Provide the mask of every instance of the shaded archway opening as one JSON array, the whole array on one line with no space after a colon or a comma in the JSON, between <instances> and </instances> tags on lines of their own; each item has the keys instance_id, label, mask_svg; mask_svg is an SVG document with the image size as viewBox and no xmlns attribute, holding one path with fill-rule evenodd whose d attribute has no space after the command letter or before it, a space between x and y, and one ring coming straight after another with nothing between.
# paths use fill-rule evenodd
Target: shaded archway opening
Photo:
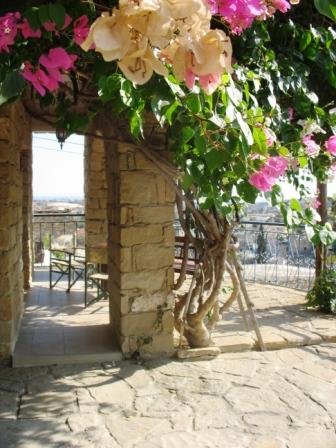
<instances>
[{"instance_id":1,"label":"shaded archway opening","mask_svg":"<svg viewBox=\"0 0 336 448\"><path fill-rule=\"evenodd\" d=\"M22 321L20 335L14 351L13 366L77 362L108 361L120 358L120 353L116 347L109 320L109 300L97 301L85 308L85 283L90 286L85 274L74 283L68 292L68 277L61 278L55 287L50 288L50 249L56 241L58 245L69 243L74 248L82 251L87 263L99 265L99 269L107 271L107 192L104 153L104 149L85 139L81 136L74 136L64 144L61 150L54 133L33 133L33 203L32 248L33 276L32 287L26 295L25 311ZM86 300L90 302L97 294L96 290L88 287Z\"/></svg>"}]
</instances>

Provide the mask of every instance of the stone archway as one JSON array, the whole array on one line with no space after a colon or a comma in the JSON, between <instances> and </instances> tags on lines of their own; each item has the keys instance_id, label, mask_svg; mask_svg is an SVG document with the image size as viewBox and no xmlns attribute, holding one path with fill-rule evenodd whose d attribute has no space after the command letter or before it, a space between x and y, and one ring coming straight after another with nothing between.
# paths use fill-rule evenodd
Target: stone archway
<instances>
[{"instance_id":1,"label":"stone archway","mask_svg":"<svg viewBox=\"0 0 336 448\"><path fill-rule=\"evenodd\" d=\"M87 238L86 250L92 260L108 264L110 300L110 321L124 354L129 355L136 351L146 355L157 353L171 354L173 350L173 297L171 292L173 283L174 237L173 223L174 193L156 167L129 143L119 144L113 148L107 143L95 138L87 138L86 150L85 179ZM28 117L20 103L2 108L0 114L0 166L2 187L0 193L0 360L7 359L12 354L20 326L24 302L24 289L30 286L32 259L31 253L32 241L32 171L31 136L33 131L51 131L50 127ZM107 250L94 248L107 238Z\"/></svg>"}]
</instances>

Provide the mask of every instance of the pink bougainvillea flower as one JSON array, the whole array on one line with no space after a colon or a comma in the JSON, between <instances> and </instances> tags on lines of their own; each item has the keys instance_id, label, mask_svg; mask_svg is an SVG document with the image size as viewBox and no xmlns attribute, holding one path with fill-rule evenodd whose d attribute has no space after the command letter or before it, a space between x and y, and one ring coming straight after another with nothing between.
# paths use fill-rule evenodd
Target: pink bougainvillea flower
<instances>
[{"instance_id":1,"label":"pink bougainvillea flower","mask_svg":"<svg viewBox=\"0 0 336 448\"><path fill-rule=\"evenodd\" d=\"M194 85L195 85L196 75L189 69L187 69L185 75L185 83L186 85L190 90L193 89Z\"/></svg>"},{"instance_id":2,"label":"pink bougainvillea flower","mask_svg":"<svg viewBox=\"0 0 336 448\"><path fill-rule=\"evenodd\" d=\"M288 166L288 161L284 157L278 156L274 156L269 158L261 169L257 172L250 175L249 179L249 183L254 186L261 191L265 192L270 191L273 186L276 182L278 178L284 174Z\"/></svg>"},{"instance_id":3,"label":"pink bougainvillea flower","mask_svg":"<svg viewBox=\"0 0 336 448\"><path fill-rule=\"evenodd\" d=\"M19 11L14 13L8 13L1 17L0 18L0 52L9 52L9 46L13 45L18 32L18 22L21 17Z\"/></svg>"},{"instance_id":4,"label":"pink bougainvillea flower","mask_svg":"<svg viewBox=\"0 0 336 448\"><path fill-rule=\"evenodd\" d=\"M310 204L313 209L317 210L321 205L321 203L317 197L313 197L311 200L311 204Z\"/></svg>"},{"instance_id":5,"label":"pink bougainvillea flower","mask_svg":"<svg viewBox=\"0 0 336 448\"><path fill-rule=\"evenodd\" d=\"M292 107L288 107L287 112L289 120L292 121L294 118L294 109Z\"/></svg>"},{"instance_id":6,"label":"pink bougainvillea flower","mask_svg":"<svg viewBox=\"0 0 336 448\"><path fill-rule=\"evenodd\" d=\"M88 17L85 15L83 15L77 19L74 23L74 39L77 45L81 45L84 42L88 35L90 30L89 21Z\"/></svg>"},{"instance_id":7,"label":"pink bougainvillea flower","mask_svg":"<svg viewBox=\"0 0 336 448\"><path fill-rule=\"evenodd\" d=\"M283 13L286 13L291 7L290 3L286 0L271 0L271 5L274 9L278 10Z\"/></svg>"},{"instance_id":8,"label":"pink bougainvillea flower","mask_svg":"<svg viewBox=\"0 0 336 448\"><path fill-rule=\"evenodd\" d=\"M211 74L207 75L203 75L199 77L199 83L203 90L209 95L211 95L217 88L220 85L221 81L221 76L218 74Z\"/></svg>"},{"instance_id":9,"label":"pink bougainvillea flower","mask_svg":"<svg viewBox=\"0 0 336 448\"><path fill-rule=\"evenodd\" d=\"M60 69L67 70L72 69L77 58L77 56L72 54L67 53L65 49L60 47L58 47L50 50L47 55L41 55L39 59L39 63L48 69Z\"/></svg>"},{"instance_id":10,"label":"pink bougainvillea flower","mask_svg":"<svg viewBox=\"0 0 336 448\"><path fill-rule=\"evenodd\" d=\"M261 191L266 192L271 190L276 181L275 177L268 176L262 172L261 171L259 172L253 173L249 178L249 183Z\"/></svg>"},{"instance_id":11,"label":"pink bougainvillea flower","mask_svg":"<svg viewBox=\"0 0 336 448\"><path fill-rule=\"evenodd\" d=\"M30 38L41 38L41 36L42 34L40 29L34 30L31 27L27 19L24 19L22 23L18 26L20 29L22 34L25 39Z\"/></svg>"},{"instance_id":12,"label":"pink bougainvillea flower","mask_svg":"<svg viewBox=\"0 0 336 448\"><path fill-rule=\"evenodd\" d=\"M316 143L312 137L312 134L310 134L303 137L302 141L305 146L306 153L311 157L316 157L319 152L320 148L318 144Z\"/></svg>"},{"instance_id":13,"label":"pink bougainvillea flower","mask_svg":"<svg viewBox=\"0 0 336 448\"><path fill-rule=\"evenodd\" d=\"M53 91L57 89L59 84L54 78L46 73L42 69L38 68L33 72L33 66L28 62L24 63L24 68L22 72L22 76L33 85L33 86L38 92L41 96L45 96L46 90Z\"/></svg>"},{"instance_id":14,"label":"pink bougainvillea flower","mask_svg":"<svg viewBox=\"0 0 336 448\"><path fill-rule=\"evenodd\" d=\"M52 32L56 30L56 23L50 20L48 21L46 21L43 25L44 29L49 32Z\"/></svg>"},{"instance_id":15,"label":"pink bougainvillea flower","mask_svg":"<svg viewBox=\"0 0 336 448\"><path fill-rule=\"evenodd\" d=\"M331 155L336 156L336 135L332 135L325 143L325 147L326 149Z\"/></svg>"},{"instance_id":16,"label":"pink bougainvillea flower","mask_svg":"<svg viewBox=\"0 0 336 448\"><path fill-rule=\"evenodd\" d=\"M277 178L283 175L285 172L288 166L288 164L287 160L283 157L279 156L272 156L274 157L270 157L262 168L261 171L263 173L267 176Z\"/></svg>"},{"instance_id":17,"label":"pink bougainvillea flower","mask_svg":"<svg viewBox=\"0 0 336 448\"><path fill-rule=\"evenodd\" d=\"M43 24L43 26L46 31L53 32L55 32L56 35L59 36L59 34L57 31L57 26L55 22L51 20L47 21ZM67 14L66 13L64 23L61 29L63 30L68 27L71 23L72 22L72 18Z\"/></svg>"},{"instance_id":18,"label":"pink bougainvillea flower","mask_svg":"<svg viewBox=\"0 0 336 448\"><path fill-rule=\"evenodd\" d=\"M229 25L233 33L240 34L245 29L251 26L254 20L259 17L266 14L267 10L265 4L262 0L233 0L229 1L225 0L208 0L212 13L219 14Z\"/></svg>"},{"instance_id":19,"label":"pink bougainvillea flower","mask_svg":"<svg viewBox=\"0 0 336 448\"><path fill-rule=\"evenodd\" d=\"M65 20L63 25L62 30L66 29L72 22L72 18L67 14L65 16Z\"/></svg>"}]
</instances>

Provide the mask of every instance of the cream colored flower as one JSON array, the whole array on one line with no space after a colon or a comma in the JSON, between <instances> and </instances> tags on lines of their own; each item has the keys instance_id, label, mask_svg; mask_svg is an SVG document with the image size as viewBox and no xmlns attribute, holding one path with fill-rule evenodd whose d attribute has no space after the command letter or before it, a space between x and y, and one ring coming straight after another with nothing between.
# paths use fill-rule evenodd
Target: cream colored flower
<instances>
[{"instance_id":1,"label":"cream colored flower","mask_svg":"<svg viewBox=\"0 0 336 448\"><path fill-rule=\"evenodd\" d=\"M171 16L175 19L185 19L196 13L197 13L205 8L205 3L201 0L162 0L162 7L169 10Z\"/></svg>"},{"instance_id":2,"label":"cream colored flower","mask_svg":"<svg viewBox=\"0 0 336 448\"><path fill-rule=\"evenodd\" d=\"M126 77L126 78L139 85L146 84L152 76L154 71L162 76L167 76L168 74L167 70L163 63L156 58L150 46L148 46L148 42L145 37L141 42L132 45L132 49L130 53L125 56L118 64L120 68Z\"/></svg>"},{"instance_id":3,"label":"cream colored flower","mask_svg":"<svg viewBox=\"0 0 336 448\"><path fill-rule=\"evenodd\" d=\"M193 56L190 69L198 76L219 73L223 73L224 70L231 74L232 70L231 64L232 52L232 46L229 38L222 30L210 30L206 35L202 36L199 40L191 42L190 46Z\"/></svg>"},{"instance_id":4,"label":"cream colored flower","mask_svg":"<svg viewBox=\"0 0 336 448\"><path fill-rule=\"evenodd\" d=\"M102 54L104 60L109 61L120 59L127 53L131 44L131 39L130 30L125 16L121 14L118 10L115 10L113 15L104 14L95 21L92 25L88 36L81 46L86 52L94 45L96 51Z\"/></svg>"}]
</instances>

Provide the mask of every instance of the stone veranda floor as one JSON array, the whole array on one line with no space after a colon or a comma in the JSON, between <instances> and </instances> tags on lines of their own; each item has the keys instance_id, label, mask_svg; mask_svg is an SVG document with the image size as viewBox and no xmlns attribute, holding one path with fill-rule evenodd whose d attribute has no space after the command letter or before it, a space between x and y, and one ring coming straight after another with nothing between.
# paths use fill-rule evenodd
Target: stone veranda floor
<instances>
[{"instance_id":1,"label":"stone veranda floor","mask_svg":"<svg viewBox=\"0 0 336 448\"><path fill-rule=\"evenodd\" d=\"M76 362L97 362L117 360L121 360L121 353L114 339L112 330L109 324L109 308L107 300L102 300L84 308L84 281L78 281L71 289L70 293L66 293L67 281L62 279L53 289L49 289L49 269L45 267L35 268L32 289L26 294L24 315L22 320L19 337L16 345L13 360L14 366L46 365L50 364ZM89 289L89 300L93 299L95 291Z\"/></svg>"},{"instance_id":2,"label":"stone veranda floor","mask_svg":"<svg viewBox=\"0 0 336 448\"><path fill-rule=\"evenodd\" d=\"M248 283L247 287L249 295L253 303L256 317L267 350L318 344L325 342L336 342L336 316L323 314L315 310L307 310L306 305L306 292L291 289L277 286L253 283ZM256 336L250 325L250 331L246 331L238 307L235 303L223 316L214 329L212 336L215 345L219 347L222 352L250 350L258 347Z\"/></svg>"},{"instance_id":3,"label":"stone veranda floor","mask_svg":"<svg viewBox=\"0 0 336 448\"><path fill-rule=\"evenodd\" d=\"M66 293L67 283L62 281L53 289L49 289L48 269L44 267L36 271L33 288L27 295L25 312L13 359L15 366L49 365L59 363L90 362L101 362L121 359L121 354L114 340L109 323L108 301L100 301L84 309L84 283L80 281L74 285L70 293ZM319 344L323 342L336 342L336 318L306 309L306 292L265 284L247 283L249 294L255 306L255 313L266 348L273 349ZM234 304L223 316L222 320L217 324L212 334L213 343L223 352L236 352L258 349L258 344L253 329L246 331L238 306Z\"/></svg>"},{"instance_id":4,"label":"stone veranda floor","mask_svg":"<svg viewBox=\"0 0 336 448\"><path fill-rule=\"evenodd\" d=\"M10 369L5 367L0 368L0 447L7 448L77 447L124 448L336 448L336 344L324 344L314 346L265 352L228 353L213 359L190 361L165 360L147 361L142 365L129 361L123 361L119 364L94 364Z\"/></svg>"}]
</instances>

